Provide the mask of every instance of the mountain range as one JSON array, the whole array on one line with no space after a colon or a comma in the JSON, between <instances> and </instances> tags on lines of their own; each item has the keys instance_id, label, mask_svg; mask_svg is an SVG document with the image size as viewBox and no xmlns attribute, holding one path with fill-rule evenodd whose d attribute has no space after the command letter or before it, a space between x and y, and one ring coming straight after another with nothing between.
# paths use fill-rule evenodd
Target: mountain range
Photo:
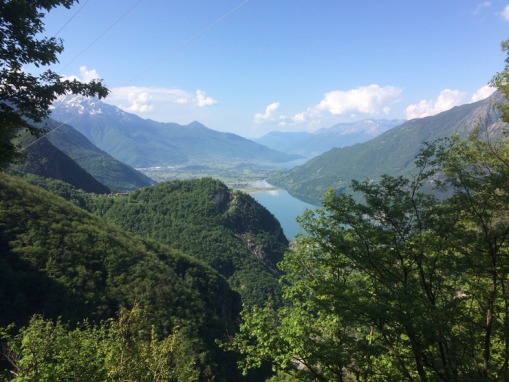
<instances>
[{"instance_id":1,"label":"mountain range","mask_svg":"<svg viewBox=\"0 0 509 382\"><path fill-rule=\"evenodd\" d=\"M121 162L92 144L86 137L71 126L49 119L47 124L53 131L45 137L55 146L79 164L85 170L92 175L100 182L110 188L125 191L130 191L157 183L150 178L126 164Z\"/></svg>"},{"instance_id":2,"label":"mountain range","mask_svg":"<svg viewBox=\"0 0 509 382\"><path fill-rule=\"evenodd\" d=\"M154 184L154 181L135 169L115 159L105 152L94 146L87 138L70 126L58 122L50 118L41 124L53 131L34 144L35 138L27 133L21 135L18 139L21 146L27 147L26 152L27 156L24 162L18 165L11 166L13 170L37 175L63 181L87 192L102 193L109 193L111 189L128 191Z\"/></svg>"},{"instance_id":3,"label":"mountain range","mask_svg":"<svg viewBox=\"0 0 509 382\"><path fill-rule=\"evenodd\" d=\"M141 168L181 164L193 160L203 161L218 160L245 160L263 162L284 162L301 158L301 156L293 154L287 154L256 143L232 133L219 132L208 128L196 121L184 126L176 123L163 123L141 118L133 114L128 113L115 106L107 104L97 99L73 95L59 98L52 106L52 117L56 120L71 124L97 147L115 158L136 168Z\"/></svg>"},{"instance_id":4,"label":"mountain range","mask_svg":"<svg viewBox=\"0 0 509 382\"><path fill-rule=\"evenodd\" d=\"M273 131L253 141L257 142L271 148L276 149L291 154L296 154L311 158L321 154L335 147L344 147L359 143L363 143L394 127L406 122L406 120L383 120L369 119L351 123L340 123L328 128L322 128L312 133L304 132L289 132Z\"/></svg>"},{"instance_id":5,"label":"mountain range","mask_svg":"<svg viewBox=\"0 0 509 382\"><path fill-rule=\"evenodd\" d=\"M383 133L375 138L364 143L342 148L334 148L312 159L301 166L296 167L280 175L267 179L270 183L284 188L295 195L316 200L320 200L323 194L331 187L336 189L338 193L348 191L351 180L374 179L379 179L382 174L386 174L395 176L411 174L415 169L414 160L425 142L447 137L457 131L463 138L472 128L480 123L484 125L492 135L500 134L504 125L499 120L501 114L496 105L503 102L501 94L497 92L487 99L473 103L458 106L436 115L408 121Z\"/></svg>"},{"instance_id":6,"label":"mountain range","mask_svg":"<svg viewBox=\"0 0 509 382\"><path fill-rule=\"evenodd\" d=\"M26 174L30 174L62 181L86 192L100 194L110 193L110 189L92 176L71 158L56 147L45 137L37 141L30 133L26 132L19 135L17 140L22 146L27 148L24 150L25 158L20 164L11 165L10 172L18 172Z\"/></svg>"}]
</instances>

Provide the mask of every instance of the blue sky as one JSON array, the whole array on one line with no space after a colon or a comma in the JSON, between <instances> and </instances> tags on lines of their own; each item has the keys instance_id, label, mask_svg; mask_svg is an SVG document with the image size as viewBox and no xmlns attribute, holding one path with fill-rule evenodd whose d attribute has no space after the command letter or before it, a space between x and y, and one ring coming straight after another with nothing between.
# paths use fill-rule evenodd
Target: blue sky
<instances>
[{"instance_id":1,"label":"blue sky","mask_svg":"<svg viewBox=\"0 0 509 382\"><path fill-rule=\"evenodd\" d=\"M45 16L46 35L53 35L83 6L75 16L58 35L64 42L65 49L59 58L61 63L50 67L61 75L87 80L100 77L113 92L105 101L145 118L184 124L197 120L215 130L228 131L249 137L258 137L271 130L288 131L312 130L342 122L351 122L368 118L400 119L432 115L458 104L467 103L489 94L489 89L483 88L495 73L503 68L505 56L500 50L500 42L509 37L509 1L431 0L351 1L329 0L250 0L236 11L190 43L129 83L135 77L245 1L241 0L82 0L71 9L57 8ZM110 27L100 39L92 43ZM90 47L76 58L91 43ZM123 18L111 27L124 14Z\"/></svg>"}]
</instances>

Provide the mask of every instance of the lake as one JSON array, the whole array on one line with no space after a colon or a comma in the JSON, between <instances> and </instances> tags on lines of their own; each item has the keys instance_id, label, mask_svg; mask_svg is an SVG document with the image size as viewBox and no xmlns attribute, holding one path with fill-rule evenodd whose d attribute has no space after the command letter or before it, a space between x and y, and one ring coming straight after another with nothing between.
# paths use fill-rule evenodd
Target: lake
<instances>
[{"instance_id":1,"label":"lake","mask_svg":"<svg viewBox=\"0 0 509 382\"><path fill-rule=\"evenodd\" d=\"M285 234L289 240L293 240L295 234L304 232L298 225L295 219L303 213L306 208L314 210L319 207L304 202L294 197L284 190L269 190L249 194L257 201L271 212L279 221L283 229ZM256 187L273 187L264 181L262 182L252 182L251 184Z\"/></svg>"}]
</instances>

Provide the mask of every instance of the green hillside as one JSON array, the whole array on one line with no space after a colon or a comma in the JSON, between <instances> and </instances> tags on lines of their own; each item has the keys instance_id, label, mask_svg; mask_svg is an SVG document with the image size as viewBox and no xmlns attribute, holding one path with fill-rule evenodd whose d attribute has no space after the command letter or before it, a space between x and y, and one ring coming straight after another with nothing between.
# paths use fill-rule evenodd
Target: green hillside
<instances>
[{"instance_id":1,"label":"green hillside","mask_svg":"<svg viewBox=\"0 0 509 382\"><path fill-rule=\"evenodd\" d=\"M411 120L386 132L367 142L343 148L335 148L279 176L267 179L272 184L283 187L295 195L307 197L319 200L330 187L334 188L340 193L348 189L352 179L361 180L366 178L373 179L379 179L382 174L395 175L409 175L415 170L414 159L425 141L430 141L449 136L456 131L463 136L475 125L479 119L488 126L493 134L499 134L501 130L499 120L500 112L496 109L495 104L502 101L500 93L496 93L487 99L475 103L458 106L434 116Z\"/></svg>"},{"instance_id":2,"label":"green hillside","mask_svg":"<svg viewBox=\"0 0 509 382\"><path fill-rule=\"evenodd\" d=\"M280 297L280 288L277 278L279 274L276 265L282 258L288 247L288 242L279 223L272 214L247 194L230 190L222 182L209 178L195 180L167 182L135 191L125 197L92 199L91 209L105 219L129 231L140 234L183 251L207 263L228 279L231 286L241 294L244 303L250 305L258 304L263 306L269 297L279 301Z\"/></svg>"},{"instance_id":3,"label":"green hillside","mask_svg":"<svg viewBox=\"0 0 509 382\"><path fill-rule=\"evenodd\" d=\"M219 380L237 381L242 379L236 370L235 360L218 348L214 341L223 338L227 329L234 330L231 324L237 317L240 307L240 297L230 289L226 280L210 267L195 259L159 243L126 232L46 191L4 174L0 174L0 328L14 322L19 326L25 325L32 314L41 313L47 319L61 317L72 324L87 318L94 322L113 317L121 307L130 308L137 302L147 310L149 323L154 325L159 333L168 334L177 327L193 346L203 371L208 367Z\"/></svg>"},{"instance_id":4,"label":"green hillside","mask_svg":"<svg viewBox=\"0 0 509 382\"><path fill-rule=\"evenodd\" d=\"M117 160L105 152L99 149L90 142L85 136L69 125L62 125L54 120L48 119L48 126L52 129L61 126L46 137L49 141L79 164L85 170L96 178L100 182L112 189L115 189L129 191L156 183L143 174L129 166Z\"/></svg>"},{"instance_id":5,"label":"green hillside","mask_svg":"<svg viewBox=\"0 0 509 382\"><path fill-rule=\"evenodd\" d=\"M15 165L11 165L11 170L27 173L59 180L63 181L87 192L101 194L110 193L110 189L102 184L86 171L82 168L71 158L56 147L45 138L43 138L36 142L34 137L28 133L23 133L16 139L23 147L27 147L23 152L27 157L20 163Z\"/></svg>"}]
</instances>

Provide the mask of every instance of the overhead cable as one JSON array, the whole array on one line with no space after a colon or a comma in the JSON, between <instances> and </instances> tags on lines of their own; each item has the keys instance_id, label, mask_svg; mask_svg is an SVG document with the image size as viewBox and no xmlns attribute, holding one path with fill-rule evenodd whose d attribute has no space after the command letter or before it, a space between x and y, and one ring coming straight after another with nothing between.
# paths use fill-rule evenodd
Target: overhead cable
<instances>
[{"instance_id":1,"label":"overhead cable","mask_svg":"<svg viewBox=\"0 0 509 382\"><path fill-rule=\"evenodd\" d=\"M68 24L83 8L90 0L86 0L86 1L73 15L59 30L55 33L53 37L56 37Z\"/></svg>"},{"instance_id":2,"label":"overhead cable","mask_svg":"<svg viewBox=\"0 0 509 382\"><path fill-rule=\"evenodd\" d=\"M130 8L119 18L109 27L91 43L76 56L67 64L60 70L59 74L61 74L64 69L65 69L80 56L93 45L101 38L110 30L122 19L133 9L143 0L139 0Z\"/></svg>"},{"instance_id":3,"label":"overhead cable","mask_svg":"<svg viewBox=\"0 0 509 382\"><path fill-rule=\"evenodd\" d=\"M133 81L156 66L163 61L199 37L210 29L235 12L251 0L247 0L241 4L222 17L212 24L185 42L178 47L156 62L141 72L119 87L115 89L112 93L117 91Z\"/></svg>"},{"instance_id":4,"label":"overhead cable","mask_svg":"<svg viewBox=\"0 0 509 382\"><path fill-rule=\"evenodd\" d=\"M209 26L184 43L156 62L132 78L121 86L117 88L110 93L114 93L139 77L172 55L196 39L210 29L235 12L251 0L246 0L241 4ZM51 130L45 135L35 140L35 141L20 149L22 151L58 129L69 122L73 119L79 115L78 113L72 117L55 128ZM142 0L140 0L126 13L122 17L124 16ZM113 24L108 30L115 25ZM82 53L89 48L87 47ZM116 24L120 19L115 22Z\"/></svg>"}]
</instances>

